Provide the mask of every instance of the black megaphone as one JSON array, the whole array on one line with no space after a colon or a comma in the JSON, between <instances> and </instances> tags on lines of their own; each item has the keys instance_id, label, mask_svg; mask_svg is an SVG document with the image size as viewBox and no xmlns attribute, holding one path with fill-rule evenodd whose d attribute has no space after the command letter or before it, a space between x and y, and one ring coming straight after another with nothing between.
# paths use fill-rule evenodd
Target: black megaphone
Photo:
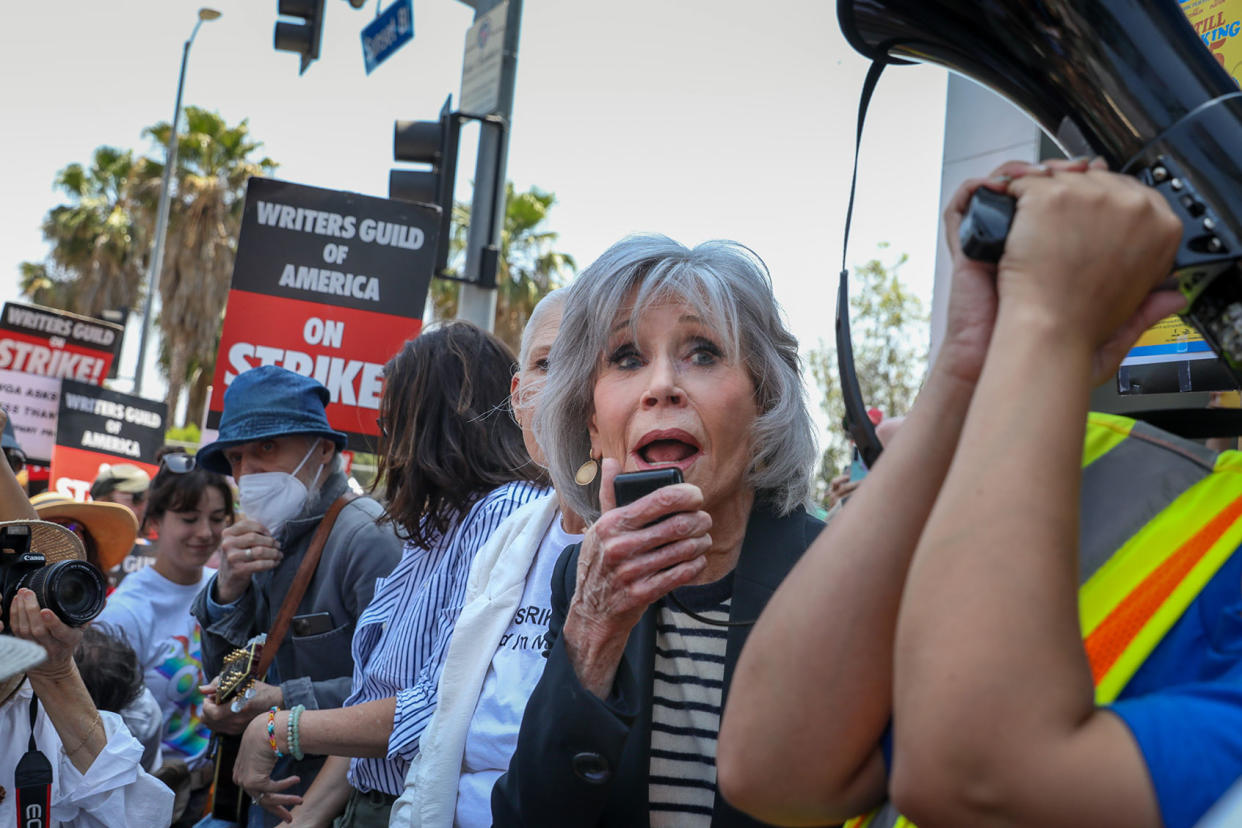
<instances>
[{"instance_id":1,"label":"black megaphone","mask_svg":"<svg viewBox=\"0 0 1242 828\"><path fill-rule=\"evenodd\" d=\"M1242 385L1242 133L1242 91L1196 33L1175 0L838 0L838 20L850 45L867 57L889 63L926 62L941 65L981 83L1025 110L1070 156L1099 155L1115 170L1138 177L1165 197L1186 228L1176 260L1176 281L1190 303L1184 318L1196 327L1225 364L1234 381ZM1008 225L1005 202L986 203L974 202L963 226L964 250L977 259L999 259Z\"/></svg>"}]
</instances>

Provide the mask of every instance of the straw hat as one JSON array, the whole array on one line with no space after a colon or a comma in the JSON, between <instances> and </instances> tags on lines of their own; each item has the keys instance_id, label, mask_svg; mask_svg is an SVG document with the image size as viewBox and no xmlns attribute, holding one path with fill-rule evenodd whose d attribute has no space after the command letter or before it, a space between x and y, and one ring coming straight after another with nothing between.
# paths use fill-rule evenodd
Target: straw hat
<instances>
[{"instance_id":1,"label":"straw hat","mask_svg":"<svg viewBox=\"0 0 1242 828\"><path fill-rule=\"evenodd\" d=\"M87 557L82 541L68 528L59 524L43 520L27 520L0 521L0 528L19 525L29 526L31 534L30 550L44 555L47 564L73 560L86 561ZM0 555L5 550L0 549Z\"/></svg>"},{"instance_id":2,"label":"straw hat","mask_svg":"<svg viewBox=\"0 0 1242 828\"><path fill-rule=\"evenodd\" d=\"M98 566L105 572L116 566L132 551L138 532L137 520L132 511L124 505L104 502L80 502L63 495L46 492L35 496L30 501L42 521L70 521L78 523L88 532L95 546L98 557ZM37 537L31 548L36 548Z\"/></svg>"},{"instance_id":3,"label":"straw hat","mask_svg":"<svg viewBox=\"0 0 1242 828\"><path fill-rule=\"evenodd\" d=\"M15 521L0 521L0 528L13 525L25 525L31 528L31 551L43 554L48 564L71 560L86 561L86 555L81 541L72 531L58 524L35 520L19 520ZM41 663L46 657L46 652L41 646L12 636L6 632L0 635L0 701L7 699L22 679L27 670Z\"/></svg>"}]
</instances>

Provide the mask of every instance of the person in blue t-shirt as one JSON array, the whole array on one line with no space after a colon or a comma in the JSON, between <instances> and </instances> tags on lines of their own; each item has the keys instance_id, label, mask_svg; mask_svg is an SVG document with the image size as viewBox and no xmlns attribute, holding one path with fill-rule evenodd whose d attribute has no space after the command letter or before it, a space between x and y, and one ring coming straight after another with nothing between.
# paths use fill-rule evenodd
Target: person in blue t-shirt
<instances>
[{"instance_id":1,"label":"person in blue t-shirt","mask_svg":"<svg viewBox=\"0 0 1242 828\"><path fill-rule=\"evenodd\" d=\"M947 331L929 377L898 438L769 603L739 661L723 722L717 761L721 790L734 805L778 825L833 822L869 811L887 798L917 825L1071 825L1190 828L1242 772L1242 556L1235 553L1175 624L1111 706L1097 706L1079 623L1077 592L1084 425L1091 388L1108 378L1141 330L1185 304L1176 292L1153 290L1170 273L1182 226L1156 191L1080 161L1001 167L991 180L966 182L946 210L946 236L956 258ZM1017 213L999 267L967 260L956 247L959 224L971 194L981 185L1017 196ZM1145 493L1130 478L1103 493L1105 501ZM1109 515L1087 514L1083 526L1097 525Z\"/></svg>"}]
</instances>

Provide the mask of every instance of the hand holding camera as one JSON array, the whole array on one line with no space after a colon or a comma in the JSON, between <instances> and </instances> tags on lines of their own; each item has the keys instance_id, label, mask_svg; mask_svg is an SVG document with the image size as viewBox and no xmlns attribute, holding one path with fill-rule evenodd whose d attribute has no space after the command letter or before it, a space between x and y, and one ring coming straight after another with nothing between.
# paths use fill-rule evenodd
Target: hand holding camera
<instances>
[{"instance_id":1,"label":"hand holding camera","mask_svg":"<svg viewBox=\"0 0 1242 828\"><path fill-rule=\"evenodd\" d=\"M28 669L27 674L34 680L44 679L56 682L71 675L75 669L73 654L83 635L82 628L66 625L53 611L41 606L34 592L29 589L21 588L6 607L6 615L11 623L8 629L0 622L0 631L41 645L48 655L41 665Z\"/></svg>"},{"instance_id":2,"label":"hand holding camera","mask_svg":"<svg viewBox=\"0 0 1242 828\"><path fill-rule=\"evenodd\" d=\"M45 609L62 625L75 628L85 625L102 611L106 596L106 587L102 574L96 567L85 561L85 553L79 540L68 528L41 521L17 521L0 525L0 621L18 629L17 618L10 618L10 611L23 591L36 610Z\"/></svg>"}]
</instances>

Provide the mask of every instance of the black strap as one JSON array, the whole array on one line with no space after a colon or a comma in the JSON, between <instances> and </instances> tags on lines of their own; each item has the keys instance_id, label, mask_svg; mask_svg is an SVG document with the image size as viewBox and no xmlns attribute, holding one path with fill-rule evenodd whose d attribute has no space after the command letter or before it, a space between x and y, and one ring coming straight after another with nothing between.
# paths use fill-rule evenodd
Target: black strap
<instances>
[{"instance_id":1,"label":"black strap","mask_svg":"<svg viewBox=\"0 0 1242 828\"><path fill-rule=\"evenodd\" d=\"M842 273L847 271L846 261L855 199L859 153L867 111L875 88L886 64L883 60L874 60L869 68L860 94L859 107L857 119L855 155L851 179L850 193L845 221L842 262Z\"/></svg>"},{"instance_id":2,"label":"black strap","mask_svg":"<svg viewBox=\"0 0 1242 828\"><path fill-rule=\"evenodd\" d=\"M32 696L29 708L30 734L28 744L28 750L33 751L37 749L35 738L35 729L37 718L37 696L32 692Z\"/></svg>"},{"instance_id":3,"label":"black strap","mask_svg":"<svg viewBox=\"0 0 1242 828\"><path fill-rule=\"evenodd\" d=\"M31 728L28 752L23 755L16 768L15 774L16 800L18 824L22 828L46 828L50 823L50 802L53 777L52 767L48 759L37 747L35 737L35 728L37 717L37 696L32 695L29 711Z\"/></svg>"},{"instance_id":4,"label":"black strap","mask_svg":"<svg viewBox=\"0 0 1242 828\"><path fill-rule=\"evenodd\" d=\"M716 620L709 618L689 609L673 592L668 592L665 597L672 603L683 613L702 624L720 627L736 627L753 626L758 619L735 621L728 620L722 621Z\"/></svg>"},{"instance_id":5,"label":"black strap","mask_svg":"<svg viewBox=\"0 0 1242 828\"><path fill-rule=\"evenodd\" d=\"M874 428L867 414L854 364L849 322L848 280L847 255L855 198L860 148L867 111L875 88L886 65L885 60L874 60L869 68L860 95L856 134L856 144L849 199L845 221L842 262L838 292L836 335L838 366L846 415L846 427L865 464L870 468L878 458L882 449Z\"/></svg>"}]
</instances>

